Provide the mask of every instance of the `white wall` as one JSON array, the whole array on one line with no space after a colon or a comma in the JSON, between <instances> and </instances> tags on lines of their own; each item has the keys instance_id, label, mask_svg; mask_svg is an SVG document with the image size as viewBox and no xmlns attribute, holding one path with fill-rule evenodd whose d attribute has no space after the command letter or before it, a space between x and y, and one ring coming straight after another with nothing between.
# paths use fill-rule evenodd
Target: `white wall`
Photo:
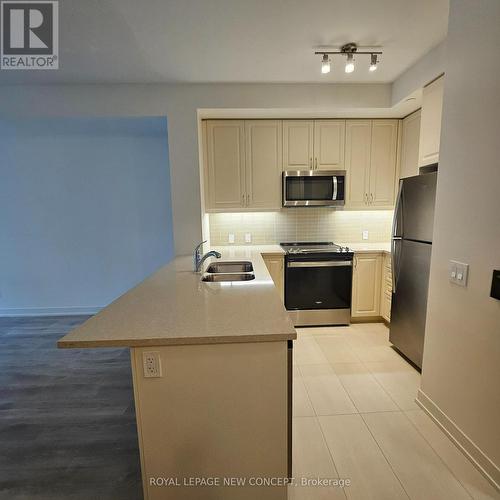
<instances>
[{"instance_id":1,"label":"white wall","mask_svg":"<svg viewBox=\"0 0 500 500\"><path fill-rule=\"evenodd\" d=\"M314 110L337 109L386 109L391 107L391 86L387 84L366 85L268 84L193 84L171 85L122 85L17 86L2 86L0 93L0 110L3 115L14 116L163 116L168 116L168 122L175 249L177 254L190 253L196 243L201 240L201 216L199 183L198 126L197 108L289 108Z\"/></svg>"},{"instance_id":2,"label":"white wall","mask_svg":"<svg viewBox=\"0 0 500 500\"><path fill-rule=\"evenodd\" d=\"M499 155L500 107L500 68L498 51L500 47L500 2L496 0L451 0L447 49L440 159L423 369L421 400L434 412L492 477L500 484L500 301L489 297L493 269L500 269L500 162ZM450 258L471 264L467 289L449 283L447 273Z\"/></svg>"}]
</instances>

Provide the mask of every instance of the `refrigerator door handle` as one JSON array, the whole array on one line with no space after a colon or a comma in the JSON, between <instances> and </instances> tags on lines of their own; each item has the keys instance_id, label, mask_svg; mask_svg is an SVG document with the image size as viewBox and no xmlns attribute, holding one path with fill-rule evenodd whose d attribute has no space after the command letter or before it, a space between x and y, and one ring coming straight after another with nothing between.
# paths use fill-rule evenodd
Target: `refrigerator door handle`
<instances>
[{"instance_id":1,"label":"refrigerator door handle","mask_svg":"<svg viewBox=\"0 0 500 500\"><path fill-rule=\"evenodd\" d=\"M401 242L403 238L399 237L393 237L391 240L391 263L392 285L392 290L394 294L396 291L397 286L396 273L396 242Z\"/></svg>"},{"instance_id":2,"label":"refrigerator door handle","mask_svg":"<svg viewBox=\"0 0 500 500\"><path fill-rule=\"evenodd\" d=\"M400 180L399 185L395 208L394 215L392 230L392 237L394 238L399 236L403 236L403 217L402 213L400 214L401 203L403 186L403 180ZM398 227L398 220L400 216L400 218L401 228ZM397 231L400 234L396 234Z\"/></svg>"}]
</instances>

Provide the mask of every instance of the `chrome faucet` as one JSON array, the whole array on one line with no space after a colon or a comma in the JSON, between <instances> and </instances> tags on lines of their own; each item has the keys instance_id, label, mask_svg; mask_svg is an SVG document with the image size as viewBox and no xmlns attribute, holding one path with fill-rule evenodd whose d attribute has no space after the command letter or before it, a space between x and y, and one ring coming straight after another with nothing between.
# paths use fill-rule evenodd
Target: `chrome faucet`
<instances>
[{"instance_id":1,"label":"chrome faucet","mask_svg":"<svg viewBox=\"0 0 500 500\"><path fill-rule=\"evenodd\" d=\"M194 271L199 272L203 263L207 258L212 257L216 257L217 259L221 258L221 254L218 252L213 250L208 252L202 256L200 250L203 245L208 240L205 240L196 246L194 253Z\"/></svg>"}]
</instances>

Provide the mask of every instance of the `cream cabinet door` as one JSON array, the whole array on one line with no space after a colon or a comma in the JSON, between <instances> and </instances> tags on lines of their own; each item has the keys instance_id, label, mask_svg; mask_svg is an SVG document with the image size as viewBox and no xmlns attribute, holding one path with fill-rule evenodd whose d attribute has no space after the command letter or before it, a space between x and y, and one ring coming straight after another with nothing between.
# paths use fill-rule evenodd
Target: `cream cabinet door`
<instances>
[{"instance_id":1,"label":"cream cabinet door","mask_svg":"<svg viewBox=\"0 0 500 500\"><path fill-rule=\"evenodd\" d=\"M396 190L396 162L398 131L399 120L373 120L372 125L369 189L369 205L376 207L386 207L391 208L394 206Z\"/></svg>"},{"instance_id":2,"label":"cream cabinet door","mask_svg":"<svg viewBox=\"0 0 500 500\"><path fill-rule=\"evenodd\" d=\"M440 139L442 112L444 77L441 77L423 88L419 148L419 165L423 166L437 163L439 159Z\"/></svg>"},{"instance_id":3,"label":"cream cabinet door","mask_svg":"<svg viewBox=\"0 0 500 500\"><path fill-rule=\"evenodd\" d=\"M281 205L281 196L282 132L281 121L269 120L247 120L245 124L245 147L246 159L245 163L246 175L246 202L248 208L280 209Z\"/></svg>"},{"instance_id":4,"label":"cream cabinet door","mask_svg":"<svg viewBox=\"0 0 500 500\"><path fill-rule=\"evenodd\" d=\"M351 208L361 208L366 209L368 206L368 196L370 163L371 141L372 122L369 120L346 120L345 160L346 180L346 207Z\"/></svg>"},{"instance_id":5,"label":"cream cabinet door","mask_svg":"<svg viewBox=\"0 0 500 500\"><path fill-rule=\"evenodd\" d=\"M313 142L314 122L311 120L283 120L283 170L304 170L313 168Z\"/></svg>"},{"instance_id":6,"label":"cream cabinet door","mask_svg":"<svg viewBox=\"0 0 500 500\"><path fill-rule=\"evenodd\" d=\"M207 142L208 184L208 209L242 208L246 205L245 186L245 129L243 120L208 120L207 125Z\"/></svg>"},{"instance_id":7,"label":"cream cabinet door","mask_svg":"<svg viewBox=\"0 0 500 500\"><path fill-rule=\"evenodd\" d=\"M316 120L314 123L314 161L313 168L317 170L333 170L344 169L345 132L345 120Z\"/></svg>"},{"instance_id":8,"label":"cream cabinet door","mask_svg":"<svg viewBox=\"0 0 500 500\"><path fill-rule=\"evenodd\" d=\"M284 257L281 255L263 255L263 259L270 274L279 293L281 299L284 303Z\"/></svg>"},{"instance_id":9,"label":"cream cabinet door","mask_svg":"<svg viewBox=\"0 0 500 500\"><path fill-rule=\"evenodd\" d=\"M400 178L404 178L418 175L419 171L419 149L420 123L421 110L416 111L402 120L401 147L400 174Z\"/></svg>"},{"instance_id":10,"label":"cream cabinet door","mask_svg":"<svg viewBox=\"0 0 500 500\"><path fill-rule=\"evenodd\" d=\"M380 315L380 300L382 261L382 254L378 253L358 253L354 257L353 281L351 315L353 317L371 317Z\"/></svg>"}]
</instances>

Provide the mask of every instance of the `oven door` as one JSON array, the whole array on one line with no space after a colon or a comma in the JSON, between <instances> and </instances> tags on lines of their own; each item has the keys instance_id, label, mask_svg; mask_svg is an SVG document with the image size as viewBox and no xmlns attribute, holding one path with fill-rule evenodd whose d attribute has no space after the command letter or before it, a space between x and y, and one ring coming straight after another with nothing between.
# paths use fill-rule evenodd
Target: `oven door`
<instances>
[{"instance_id":1,"label":"oven door","mask_svg":"<svg viewBox=\"0 0 500 500\"><path fill-rule=\"evenodd\" d=\"M352 260L345 258L336 259L319 257L312 260L308 257L287 256L286 260L285 281L285 305L287 310L351 309L352 272Z\"/></svg>"},{"instance_id":2,"label":"oven door","mask_svg":"<svg viewBox=\"0 0 500 500\"><path fill-rule=\"evenodd\" d=\"M340 206L345 204L345 171L287 171L283 172L283 206L287 207L296 206Z\"/></svg>"}]
</instances>

